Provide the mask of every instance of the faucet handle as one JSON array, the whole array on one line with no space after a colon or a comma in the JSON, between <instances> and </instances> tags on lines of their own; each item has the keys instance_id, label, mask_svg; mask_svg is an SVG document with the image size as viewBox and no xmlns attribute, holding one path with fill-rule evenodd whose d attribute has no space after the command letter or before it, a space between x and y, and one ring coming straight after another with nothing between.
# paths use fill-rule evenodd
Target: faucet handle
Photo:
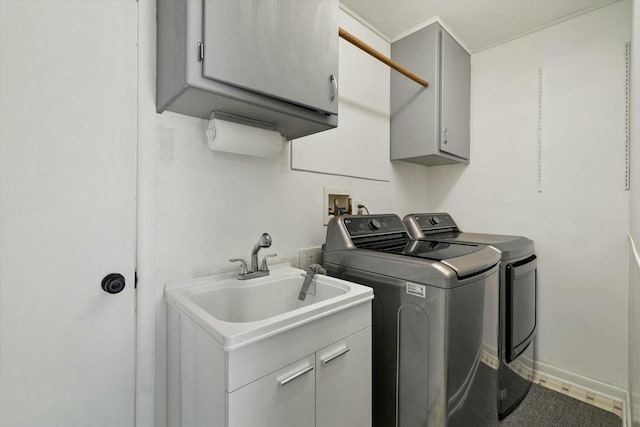
<instances>
[{"instance_id":1,"label":"faucet handle","mask_svg":"<svg viewBox=\"0 0 640 427\"><path fill-rule=\"evenodd\" d=\"M229 262L240 262L240 271L239 275L242 276L247 275L248 271L246 261L243 259L230 259Z\"/></svg>"},{"instance_id":2,"label":"faucet handle","mask_svg":"<svg viewBox=\"0 0 640 427\"><path fill-rule=\"evenodd\" d=\"M269 271L268 268L267 259L272 257L276 257L278 255L274 253L275 254L269 254L264 256L261 266L260 271Z\"/></svg>"}]
</instances>

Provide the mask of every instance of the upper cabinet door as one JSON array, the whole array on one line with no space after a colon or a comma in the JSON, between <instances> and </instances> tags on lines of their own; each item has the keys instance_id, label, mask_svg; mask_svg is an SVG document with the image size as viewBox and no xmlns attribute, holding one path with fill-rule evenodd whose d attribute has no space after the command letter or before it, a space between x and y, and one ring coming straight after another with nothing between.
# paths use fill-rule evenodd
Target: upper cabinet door
<instances>
[{"instance_id":1,"label":"upper cabinet door","mask_svg":"<svg viewBox=\"0 0 640 427\"><path fill-rule=\"evenodd\" d=\"M337 114L338 102L337 90L338 48L337 0L204 0L204 56L203 77L215 80L328 113Z\"/></svg>"},{"instance_id":2,"label":"upper cabinet door","mask_svg":"<svg viewBox=\"0 0 640 427\"><path fill-rule=\"evenodd\" d=\"M469 159L470 137L470 55L445 31L440 30L441 78L441 97L440 150L465 159Z\"/></svg>"}]
</instances>

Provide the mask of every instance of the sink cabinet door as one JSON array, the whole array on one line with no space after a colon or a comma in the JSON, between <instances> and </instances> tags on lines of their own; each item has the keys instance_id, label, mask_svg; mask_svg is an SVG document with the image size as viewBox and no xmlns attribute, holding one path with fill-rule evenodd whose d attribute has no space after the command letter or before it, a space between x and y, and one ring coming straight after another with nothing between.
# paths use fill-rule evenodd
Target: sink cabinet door
<instances>
[{"instance_id":1,"label":"sink cabinet door","mask_svg":"<svg viewBox=\"0 0 640 427\"><path fill-rule=\"evenodd\" d=\"M369 327L317 352L316 353L316 391L317 427L333 427L337 426L364 427L370 427L372 423L372 397L371 328Z\"/></svg>"},{"instance_id":2,"label":"sink cabinet door","mask_svg":"<svg viewBox=\"0 0 640 427\"><path fill-rule=\"evenodd\" d=\"M310 355L256 381L228 394L228 427L262 426L267 427L315 427L315 355Z\"/></svg>"}]
</instances>

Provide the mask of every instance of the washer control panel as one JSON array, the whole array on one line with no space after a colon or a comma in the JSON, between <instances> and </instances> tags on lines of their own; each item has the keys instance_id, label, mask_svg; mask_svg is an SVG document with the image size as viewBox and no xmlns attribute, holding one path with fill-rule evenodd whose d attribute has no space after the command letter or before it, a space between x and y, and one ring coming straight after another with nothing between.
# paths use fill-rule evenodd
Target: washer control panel
<instances>
[{"instance_id":1,"label":"washer control panel","mask_svg":"<svg viewBox=\"0 0 640 427\"><path fill-rule=\"evenodd\" d=\"M456 224L450 215L446 213L427 213L423 214L414 214L413 218L418 225L420 229L424 231L437 230L445 228L457 228Z\"/></svg>"},{"instance_id":2,"label":"washer control panel","mask_svg":"<svg viewBox=\"0 0 640 427\"><path fill-rule=\"evenodd\" d=\"M371 235L394 233L406 233L405 229L401 219L395 215L373 215L369 216L354 216L343 219L345 226L351 237L355 237Z\"/></svg>"}]
</instances>

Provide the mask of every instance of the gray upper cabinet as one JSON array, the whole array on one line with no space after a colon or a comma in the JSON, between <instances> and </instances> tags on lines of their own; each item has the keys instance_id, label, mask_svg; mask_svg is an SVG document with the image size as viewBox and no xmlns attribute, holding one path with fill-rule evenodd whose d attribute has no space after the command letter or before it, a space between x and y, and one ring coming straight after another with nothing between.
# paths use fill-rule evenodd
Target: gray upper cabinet
<instances>
[{"instance_id":1,"label":"gray upper cabinet","mask_svg":"<svg viewBox=\"0 0 640 427\"><path fill-rule=\"evenodd\" d=\"M167 110L207 119L214 110L271 124L285 136L291 139L337 127L338 99L338 4L337 0L178 0L158 0L157 111Z\"/></svg>"},{"instance_id":2,"label":"gray upper cabinet","mask_svg":"<svg viewBox=\"0 0 640 427\"><path fill-rule=\"evenodd\" d=\"M391 159L408 161L426 165L436 165L452 163L469 163L470 85L470 56L437 22L393 43L391 47L391 54L393 59L429 81L431 85L426 89L396 72L391 74Z\"/></svg>"}]
</instances>

